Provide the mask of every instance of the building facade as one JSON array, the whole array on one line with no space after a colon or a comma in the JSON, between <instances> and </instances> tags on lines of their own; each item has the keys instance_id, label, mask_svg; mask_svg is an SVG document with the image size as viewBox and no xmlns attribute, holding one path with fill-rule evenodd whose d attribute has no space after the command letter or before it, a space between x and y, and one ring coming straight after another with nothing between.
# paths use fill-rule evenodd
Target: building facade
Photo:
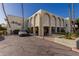
<instances>
[{"instance_id":1,"label":"building facade","mask_svg":"<svg viewBox=\"0 0 79 59\"><path fill-rule=\"evenodd\" d=\"M17 16L8 15L7 18L8 16L8 20L11 27L10 28L7 23L7 31L9 33L11 33L11 30L13 32L15 30L20 30L22 27L22 18Z\"/></svg>"},{"instance_id":2,"label":"building facade","mask_svg":"<svg viewBox=\"0 0 79 59\"><path fill-rule=\"evenodd\" d=\"M55 15L44 10L41 9L35 13L30 17L26 20L25 19L24 26L25 28L29 28L31 32L35 35L43 36L44 35L52 35L54 33L69 32L71 31L71 28L70 21L66 20L62 17ZM9 23L11 26L10 28L7 23L7 32L10 33L12 32L10 31L14 32L13 31L18 29L18 30L22 29L23 21L22 22L23 19L21 17L9 15L7 16L8 18Z\"/></svg>"},{"instance_id":3,"label":"building facade","mask_svg":"<svg viewBox=\"0 0 79 59\"><path fill-rule=\"evenodd\" d=\"M46 35L52 35L54 33L59 33L64 31L65 29L65 21L63 17L57 16L50 13L44 10L39 9L41 10L38 11L30 17L29 17L27 21L28 25L28 26L33 34L36 35L41 35L39 36Z\"/></svg>"}]
</instances>

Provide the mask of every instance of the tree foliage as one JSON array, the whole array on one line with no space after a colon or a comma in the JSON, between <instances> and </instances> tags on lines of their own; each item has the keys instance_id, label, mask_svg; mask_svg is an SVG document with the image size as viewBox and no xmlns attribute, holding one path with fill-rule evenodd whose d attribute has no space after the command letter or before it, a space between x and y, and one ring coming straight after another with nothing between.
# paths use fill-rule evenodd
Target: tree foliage
<instances>
[{"instance_id":1,"label":"tree foliage","mask_svg":"<svg viewBox=\"0 0 79 59\"><path fill-rule=\"evenodd\" d=\"M0 24L0 30L7 30L4 26L3 28Z\"/></svg>"},{"instance_id":2,"label":"tree foliage","mask_svg":"<svg viewBox=\"0 0 79 59\"><path fill-rule=\"evenodd\" d=\"M77 23L79 23L79 18L76 19Z\"/></svg>"},{"instance_id":3,"label":"tree foliage","mask_svg":"<svg viewBox=\"0 0 79 59\"><path fill-rule=\"evenodd\" d=\"M79 18L76 19L76 23L78 26L79 29Z\"/></svg>"}]
</instances>

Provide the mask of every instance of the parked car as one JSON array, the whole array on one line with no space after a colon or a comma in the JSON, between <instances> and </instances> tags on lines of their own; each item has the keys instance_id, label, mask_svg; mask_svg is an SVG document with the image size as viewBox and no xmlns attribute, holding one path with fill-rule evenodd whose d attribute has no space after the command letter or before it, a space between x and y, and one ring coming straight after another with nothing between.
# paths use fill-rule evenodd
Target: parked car
<instances>
[{"instance_id":1,"label":"parked car","mask_svg":"<svg viewBox=\"0 0 79 59\"><path fill-rule=\"evenodd\" d=\"M13 34L18 35L18 32L21 30L15 30L14 29Z\"/></svg>"},{"instance_id":2,"label":"parked car","mask_svg":"<svg viewBox=\"0 0 79 59\"><path fill-rule=\"evenodd\" d=\"M26 36L30 36L30 33L26 30L20 30L18 33L19 36L22 37Z\"/></svg>"}]
</instances>

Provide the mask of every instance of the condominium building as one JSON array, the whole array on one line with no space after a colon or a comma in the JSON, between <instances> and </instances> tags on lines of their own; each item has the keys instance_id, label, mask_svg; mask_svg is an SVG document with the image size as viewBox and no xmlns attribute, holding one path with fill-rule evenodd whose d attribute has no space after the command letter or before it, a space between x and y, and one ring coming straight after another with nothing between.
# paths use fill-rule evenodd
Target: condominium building
<instances>
[{"instance_id":1,"label":"condominium building","mask_svg":"<svg viewBox=\"0 0 79 59\"><path fill-rule=\"evenodd\" d=\"M6 16L8 17L8 20L11 27L9 27L8 23L7 26L7 31L9 34L11 30L13 33L13 31L18 29L19 31L22 27L22 18L17 16L10 15ZM5 20L6 20L6 19L5 18Z\"/></svg>"},{"instance_id":2,"label":"condominium building","mask_svg":"<svg viewBox=\"0 0 79 59\"><path fill-rule=\"evenodd\" d=\"M29 17L27 21L28 25L29 29L30 27L31 33L32 31L34 35L41 35L39 36L46 35L52 35L54 33L58 33L66 31L65 30L65 22L64 18L53 14L44 10L41 9L38 11L30 17Z\"/></svg>"}]
</instances>

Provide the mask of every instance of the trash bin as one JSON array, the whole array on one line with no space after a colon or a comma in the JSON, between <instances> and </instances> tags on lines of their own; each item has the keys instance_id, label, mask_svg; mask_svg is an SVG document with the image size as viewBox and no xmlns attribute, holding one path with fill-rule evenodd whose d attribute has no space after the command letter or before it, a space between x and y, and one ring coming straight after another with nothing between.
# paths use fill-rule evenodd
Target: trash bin
<instances>
[{"instance_id":1,"label":"trash bin","mask_svg":"<svg viewBox=\"0 0 79 59\"><path fill-rule=\"evenodd\" d=\"M76 43L76 48L79 49L79 40L77 40Z\"/></svg>"}]
</instances>

